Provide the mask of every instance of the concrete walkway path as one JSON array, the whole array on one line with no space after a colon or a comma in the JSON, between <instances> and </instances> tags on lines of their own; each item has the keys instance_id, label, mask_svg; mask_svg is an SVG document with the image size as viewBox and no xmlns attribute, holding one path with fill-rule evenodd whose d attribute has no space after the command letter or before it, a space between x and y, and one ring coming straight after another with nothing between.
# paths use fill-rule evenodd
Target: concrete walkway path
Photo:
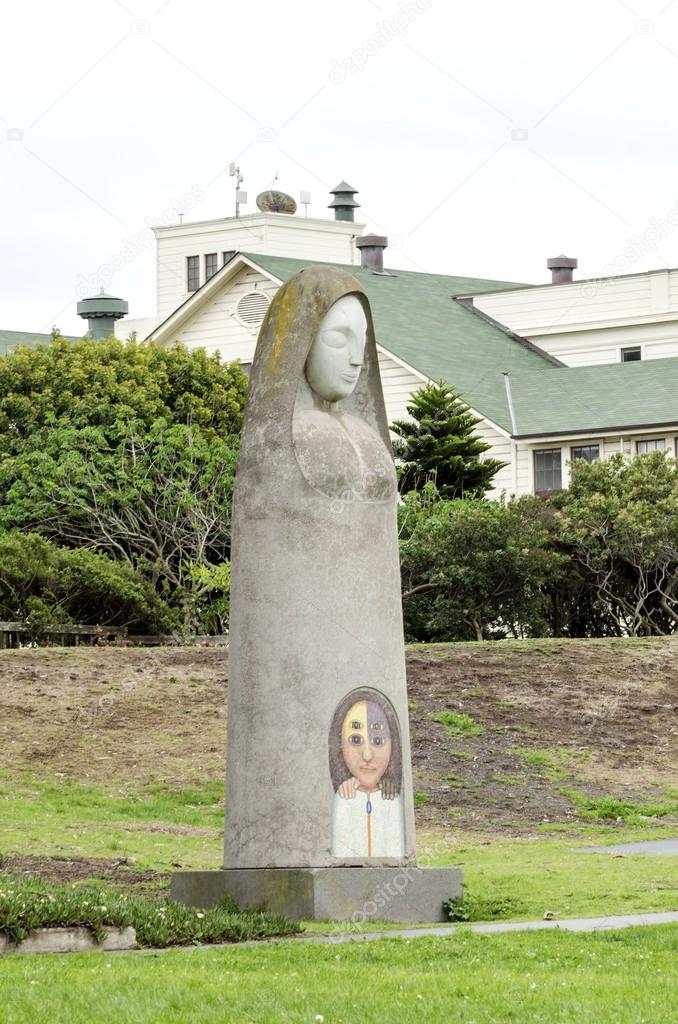
<instances>
[{"instance_id":1,"label":"concrete walkway path","mask_svg":"<svg viewBox=\"0 0 678 1024\"><path fill-rule=\"evenodd\" d=\"M678 911L606 917L522 922L501 922L458 924L367 932L348 932L330 935L306 934L283 936L261 940L247 940L241 943L220 943L159 948L146 948L128 951L125 955L140 956L155 956L179 951L232 950L242 947L258 947L288 943L342 944L399 938L412 939L427 937L450 937L468 930L479 933L498 933L545 930L560 930L578 932L619 929L630 927L678 923Z\"/></svg>"},{"instance_id":2,"label":"concrete walkway path","mask_svg":"<svg viewBox=\"0 0 678 1024\"><path fill-rule=\"evenodd\" d=\"M659 924L678 923L678 911L590 918L580 918L557 920L545 920L526 922L501 922L443 925L439 926L359 933L351 932L334 935L302 935L291 940L337 944L354 941L370 941L378 939L399 938L411 939L429 936L442 937L451 936L458 932L468 930L479 933L501 933L523 931L558 930L577 932L589 932Z\"/></svg>"},{"instance_id":3,"label":"concrete walkway path","mask_svg":"<svg viewBox=\"0 0 678 1024\"><path fill-rule=\"evenodd\" d=\"M624 843L615 845L581 848L576 852L585 853L604 853L614 855L673 855L678 856L678 839L665 839L652 841Z\"/></svg>"}]
</instances>

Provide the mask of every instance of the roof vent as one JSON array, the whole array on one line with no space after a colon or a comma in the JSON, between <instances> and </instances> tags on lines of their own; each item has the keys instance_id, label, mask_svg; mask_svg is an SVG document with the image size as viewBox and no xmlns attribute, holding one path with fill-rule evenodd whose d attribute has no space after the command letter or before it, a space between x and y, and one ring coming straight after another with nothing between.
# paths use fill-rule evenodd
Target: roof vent
<instances>
[{"instance_id":1,"label":"roof vent","mask_svg":"<svg viewBox=\"0 0 678 1024\"><path fill-rule=\"evenodd\" d=\"M334 210L336 221L354 221L354 209L361 207L353 197L358 193L353 187L344 181L342 181L335 188L330 191L334 198L327 207Z\"/></svg>"},{"instance_id":2,"label":"roof vent","mask_svg":"<svg viewBox=\"0 0 678 1024\"><path fill-rule=\"evenodd\" d=\"M547 259L547 268L552 271L552 284L572 283L573 278L573 270L577 268L579 261L575 258L569 258L561 254L560 256L553 258Z\"/></svg>"},{"instance_id":3,"label":"roof vent","mask_svg":"<svg viewBox=\"0 0 678 1024\"><path fill-rule=\"evenodd\" d=\"M88 321L88 335L93 341L114 336L115 321L122 318L128 313L128 303L120 298L107 295L102 287L100 294L86 298L77 303L77 315Z\"/></svg>"},{"instance_id":4,"label":"roof vent","mask_svg":"<svg viewBox=\"0 0 678 1024\"><path fill-rule=\"evenodd\" d=\"M388 244L388 237L371 234L358 237L355 242L356 246L361 251L361 266L372 271L373 273L380 274L384 274L384 251Z\"/></svg>"},{"instance_id":5,"label":"roof vent","mask_svg":"<svg viewBox=\"0 0 678 1024\"><path fill-rule=\"evenodd\" d=\"M245 294L238 300L235 311L235 314L240 323L249 327L259 327L263 321L270 305L270 300L263 292L253 291Z\"/></svg>"}]
</instances>

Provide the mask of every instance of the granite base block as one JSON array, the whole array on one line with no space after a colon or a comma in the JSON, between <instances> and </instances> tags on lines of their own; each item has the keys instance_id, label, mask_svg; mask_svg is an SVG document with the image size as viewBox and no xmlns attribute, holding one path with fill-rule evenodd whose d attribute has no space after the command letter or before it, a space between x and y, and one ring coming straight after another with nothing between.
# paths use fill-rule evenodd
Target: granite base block
<instances>
[{"instance_id":1,"label":"granite base block","mask_svg":"<svg viewBox=\"0 0 678 1024\"><path fill-rule=\"evenodd\" d=\"M268 868L177 872L171 878L171 897L184 905L206 908L216 905L228 894L242 908L260 908L295 919L324 920L345 920L360 923L376 918L397 922L425 922L446 920L443 902L462 894L462 871L454 868L421 868L412 865L397 867Z\"/></svg>"}]
</instances>

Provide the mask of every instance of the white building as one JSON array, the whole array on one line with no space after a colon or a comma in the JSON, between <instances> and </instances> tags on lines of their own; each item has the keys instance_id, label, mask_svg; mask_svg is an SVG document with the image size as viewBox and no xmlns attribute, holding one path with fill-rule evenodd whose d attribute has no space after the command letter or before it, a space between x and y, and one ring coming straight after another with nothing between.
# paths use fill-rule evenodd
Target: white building
<instances>
[{"instance_id":1,"label":"white building","mask_svg":"<svg viewBox=\"0 0 678 1024\"><path fill-rule=\"evenodd\" d=\"M374 237L371 251L358 244L364 225L352 221L355 191L343 182L334 192L335 221L272 212L157 228L157 315L151 319L119 321L116 332L170 345L178 341L250 365L258 330L273 295L285 280L313 261L349 267L368 294L373 310L388 419L403 418L410 394L427 381L443 379L458 388L481 421L477 429L493 448L489 454L507 463L495 478L495 494L545 493L567 485L570 460L664 448L675 454L678 441L678 271L660 271L592 281L554 283L536 286L380 268L379 259L387 240ZM562 279L576 261L552 261L567 267L553 272ZM361 265L361 250L373 257L370 267Z\"/></svg>"}]
</instances>

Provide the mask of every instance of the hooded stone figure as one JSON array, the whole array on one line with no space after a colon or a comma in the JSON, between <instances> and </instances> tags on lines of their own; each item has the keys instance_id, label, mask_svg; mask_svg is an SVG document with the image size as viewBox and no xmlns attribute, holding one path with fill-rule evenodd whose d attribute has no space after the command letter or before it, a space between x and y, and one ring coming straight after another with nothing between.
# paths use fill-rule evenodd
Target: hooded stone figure
<instances>
[{"instance_id":1,"label":"hooded stone figure","mask_svg":"<svg viewBox=\"0 0 678 1024\"><path fill-rule=\"evenodd\" d=\"M369 303L358 282L346 272L324 267L303 270L279 289L262 326L253 363L234 494L227 762L226 868L321 867L352 864L413 864L414 830L396 516L396 483ZM378 856L369 856L367 848L332 834L339 819L352 829L350 815L337 815L337 804L350 781L364 797L361 812L384 797L384 813L398 813L397 844L374 842ZM345 779L336 774L343 729L345 742L360 746L363 737L375 737L372 755L345 746ZM397 762L375 768L384 758L380 729L389 743L397 741ZM353 706L367 711L362 731L344 719Z\"/></svg>"}]
</instances>

